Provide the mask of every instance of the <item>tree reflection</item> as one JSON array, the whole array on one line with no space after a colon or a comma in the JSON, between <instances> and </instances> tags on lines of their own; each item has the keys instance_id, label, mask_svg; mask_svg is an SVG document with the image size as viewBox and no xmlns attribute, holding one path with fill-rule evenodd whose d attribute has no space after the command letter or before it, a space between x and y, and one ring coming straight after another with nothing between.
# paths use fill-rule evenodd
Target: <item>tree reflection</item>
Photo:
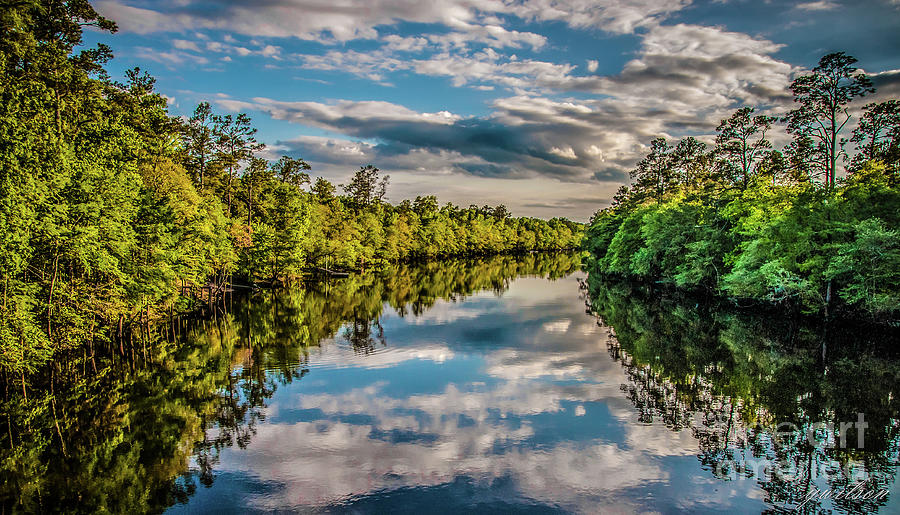
<instances>
[{"instance_id":1,"label":"tree reflection","mask_svg":"<svg viewBox=\"0 0 900 515\"><path fill-rule=\"evenodd\" d=\"M365 355L386 344L381 319L387 307L401 315L425 313L440 299L454 302L485 289L501 294L514 278L524 276L563 277L580 268L580 256L568 254L535 254L518 257L504 256L478 261L455 260L407 266L279 291L262 291L235 302L232 310L211 320L172 319L146 331L136 331L127 340L98 342L92 352L63 356L24 386L17 377L6 376L0 415L7 423L0 447L0 507L2 513L60 511L72 512L157 513L177 502L186 502L199 485L211 486L221 450L234 446L245 447L253 440L258 422L264 421L266 403L280 386L304 378L310 349L341 334L359 352Z\"/></svg>"},{"instance_id":2,"label":"tree reflection","mask_svg":"<svg viewBox=\"0 0 900 515\"><path fill-rule=\"evenodd\" d=\"M698 442L698 460L719 480L754 479L766 493L773 512L789 511L816 512L830 508L850 513L872 512L885 504L887 497L873 498L894 482L900 444L897 416L899 405L893 391L900 382L896 329L836 324L825 327L803 318L786 318L775 313L753 313L724 305L671 294L646 286L606 281L590 276L586 286L588 307L615 336L607 346L611 357L621 363L629 382L621 387L637 411L640 423L660 421L674 431L689 430ZM840 423L856 421L860 412L868 423L863 448L858 448L855 430L848 431L848 446L840 447ZM863 481L862 494L834 499L811 499L817 492L849 490Z\"/></svg>"}]
</instances>

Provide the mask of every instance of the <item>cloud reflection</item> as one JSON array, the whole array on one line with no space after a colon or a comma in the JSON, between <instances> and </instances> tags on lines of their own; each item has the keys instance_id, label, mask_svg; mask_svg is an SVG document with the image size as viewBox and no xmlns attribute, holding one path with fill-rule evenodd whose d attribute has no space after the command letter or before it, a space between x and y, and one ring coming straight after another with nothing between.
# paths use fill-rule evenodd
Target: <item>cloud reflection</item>
<instances>
[{"instance_id":1,"label":"cloud reflection","mask_svg":"<svg viewBox=\"0 0 900 515\"><path fill-rule=\"evenodd\" d=\"M462 476L486 489L503 480L519 503L542 503L575 512L592 512L615 505L624 513L646 511L645 501L627 494L651 484L667 485L678 480L659 457L695 461L696 444L687 430L676 434L663 427L637 423L636 414L619 387L628 380L621 367L606 354L606 334L573 298L578 292L573 280L519 279L503 297L476 296L466 301L440 304L439 314L412 320L393 318L386 325L387 348L365 356L337 344L325 345L321 354L309 356L310 380L278 390L268 409L269 416L245 451L226 450L221 457L220 471L259 477L278 485L274 490L245 499L251 510L295 509L344 505L388 492L448 485ZM723 501L719 493L699 493L696 502L715 507ZM363 377L333 367L386 370ZM417 360L422 375L404 375ZM344 381L362 381L348 386Z\"/></svg>"}]
</instances>

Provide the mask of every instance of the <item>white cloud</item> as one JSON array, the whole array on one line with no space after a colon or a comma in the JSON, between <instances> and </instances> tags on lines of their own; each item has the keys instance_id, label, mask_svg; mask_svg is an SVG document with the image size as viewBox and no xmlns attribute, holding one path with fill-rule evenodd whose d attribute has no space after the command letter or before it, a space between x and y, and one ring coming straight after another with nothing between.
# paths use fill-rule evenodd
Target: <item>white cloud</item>
<instances>
[{"instance_id":1,"label":"white cloud","mask_svg":"<svg viewBox=\"0 0 900 515\"><path fill-rule=\"evenodd\" d=\"M180 50L162 51L147 47L136 47L133 52L136 57L157 62L165 65L170 68L181 66L188 64L204 65L210 63L206 57L185 52Z\"/></svg>"},{"instance_id":2,"label":"white cloud","mask_svg":"<svg viewBox=\"0 0 900 515\"><path fill-rule=\"evenodd\" d=\"M711 133L717 122L741 104L775 111L789 102L787 86L797 69L775 57L783 46L771 41L722 28L683 24L661 26L660 21L689 5L691 1L623 0L523 0L519 2L455 0L420 2L409 0L375 0L366 9L354 8L343 0L270 0L262 7L221 0L207 14L183 8L175 1L104 0L98 3L99 10L122 22L123 29L144 33L165 30L193 35L194 40L172 39L172 51L138 50L138 56L174 66L209 63L200 51L219 53L221 61L258 56L280 61L278 65L358 76L389 87L405 73L444 78L453 86L500 92L482 117L465 117L446 112L418 112L398 104L376 101L288 102L266 98L220 100L221 106L235 110L259 110L273 117L336 134L330 138L291 137L289 143L319 159L316 169L331 174L355 160L394 166L409 173L462 174L483 179L542 178L587 184L593 177L611 183L597 186L600 199L608 199L607 190L624 181L626 171L639 159L652 137ZM642 46L617 74L596 75L601 63L593 58L583 65L541 59L532 53L548 45L544 35L507 28L510 16L524 20L553 21L615 33L637 32ZM371 38L376 49L333 48L320 54L295 54L271 43L272 39L294 37L327 42ZM565 189L554 198L518 200L522 209L584 209L583 218L602 205L574 207L586 197ZM443 28L414 36L386 34L382 29L402 21L439 25ZM508 52L521 47L520 56Z\"/></svg>"},{"instance_id":3,"label":"white cloud","mask_svg":"<svg viewBox=\"0 0 900 515\"><path fill-rule=\"evenodd\" d=\"M841 6L833 1L827 0L819 0L817 1L809 2L797 4L795 8L799 10L810 11L825 11L837 9Z\"/></svg>"},{"instance_id":4,"label":"white cloud","mask_svg":"<svg viewBox=\"0 0 900 515\"><path fill-rule=\"evenodd\" d=\"M393 34L382 37L381 40L387 42L386 49L394 51L411 52L417 52L422 50L429 43L428 39L421 37L405 37Z\"/></svg>"},{"instance_id":5,"label":"white cloud","mask_svg":"<svg viewBox=\"0 0 900 515\"><path fill-rule=\"evenodd\" d=\"M608 32L623 34L631 33L640 28L653 27L673 13L681 10L692 4L691 0L528 0L514 5L512 12L525 19L533 19L543 21L561 21L574 28L599 28Z\"/></svg>"},{"instance_id":6,"label":"white cloud","mask_svg":"<svg viewBox=\"0 0 900 515\"><path fill-rule=\"evenodd\" d=\"M245 449L225 448L215 469L221 473L251 474L276 486L265 495L246 498L253 508L266 510L323 507L376 493L382 495L410 486L439 486L463 477L488 484L497 478L507 478L512 488L503 490L506 501L518 496L573 512L596 513L615 503L622 512L642 512L649 507L638 501L630 506L628 492L644 484L671 481L669 465L658 456L694 456L698 446L690 431L672 432L663 424L639 424L632 404L622 396L619 385L628 381L620 365L608 357L602 329L586 314L565 309L553 316L553 333L519 331L515 346L499 345L484 353L485 371L495 380L449 384L435 391L402 394L390 384L390 374L363 386L331 392L288 387L279 390L266 409L267 422L258 424L254 437ZM557 295L570 295L575 282L549 283L542 279L515 280L499 309L508 309L521 324L547 318L547 300ZM557 414L576 429L601 405L624 431L621 443L600 437L544 439L530 418ZM455 349L439 345L410 343L411 347L395 349L398 356L421 356L431 360ZM380 360L378 353L363 358L333 344L326 365L348 359L363 367L366 359ZM490 327L491 317L486 320L461 320L456 327ZM319 414L316 420L291 421L290 411ZM303 381L314 380L321 365L313 355L308 365L314 372ZM467 311L471 305L444 303L449 308ZM698 494L711 490L709 484L698 485ZM688 493L692 503L708 501ZM545 378L560 378L564 383L552 383ZM543 442L538 450L533 446L538 437ZM730 491L715 495L722 497L735 494ZM439 316L431 324L443 324ZM544 296L534 296L538 288Z\"/></svg>"},{"instance_id":7,"label":"white cloud","mask_svg":"<svg viewBox=\"0 0 900 515\"><path fill-rule=\"evenodd\" d=\"M566 159L577 159L574 149L568 146L563 148L557 147L551 147L549 153L562 157Z\"/></svg>"},{"instance_id":8,"label":"white cloud","mask_svg":"<svg viewBox=\"0 0 900 515\"><path fill-rule=\"evenodd\" d=\"M355 39L373 39L378 36L377 27L394 25L401 21L443 25L459 33L473 32L476 38L492 40L505 45L510 39L534 46L543 45L542 36L517 33L501 27L499 15L516 16L524 20L561 21L575 28L595 28L621 34L653 26L670 15L690 5L690 0L525 0L518 2L495 0L446 0L427 2L416 0L370 0L363 9L350 0L272 0L261 4L221 0L202 10L193 9L183 2L172 0L99 0L95 7L106 16L118 21L122 30L145 34L164 31L191 32L201 29L220 30L243 35L321 40L349 41Z\"/></svg>"},{"instance_id":9,"label":"white cloud","mask_svg":"<svg viewBox=\"0 0 900 515\"><path fill-rule=\"evenodd\" d=\"M196 42L179 39L173 39L172 42L174 48L184 50L190 50L198 53L202 51Z\"/></svg>"},{"instance_id":10,"label":"white cloud","mask_svg":"<svg viewBox=\"0 0 900 515\"><path fill-rule=\"evenodd\" d=\"M572 319L564 319L546 323L543 327L544 331L552 333L565 333L569 328L572 322Z\"/></svg>"}]
</instances>

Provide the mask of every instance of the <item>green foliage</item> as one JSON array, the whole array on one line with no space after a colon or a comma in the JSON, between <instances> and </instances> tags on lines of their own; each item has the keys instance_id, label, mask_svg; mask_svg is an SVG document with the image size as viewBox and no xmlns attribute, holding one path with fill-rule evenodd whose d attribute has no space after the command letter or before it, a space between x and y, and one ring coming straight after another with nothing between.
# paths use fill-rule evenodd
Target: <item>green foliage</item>
<instances>
[{"instance_id":1,"label":"green foliage","mask_svg":"<svg viewBox=\"0 0 900 515\"><path fill-rule=\"evenodd\" d=\"M859 303L866 309L875 314L889 313L896 310L900 302L900 231L887 229L883 221L874 218L863 221L857 228L854 239L837 247L837 258L830 263L828 275L840 279L844 285L839 294L844 301L853 304Z\"/></svg>"},{"instance_id":2,"label":"green foliage","mask_svg":"<svg viewBox=\"0 0 900 515\"><path fill-rule=\"evenodd\" d=\"M770 459L774 455L809 477L808 471L826 462L844 465L853 460L864 467L873 489L893 482L898 429L894 424L898 401L894 392L900 373L900 368L891 348L897 337L897 328L877 328L864 324L832 322L824 332L820 320L780 315L781 309L762 313L738 309L728 303L671 292L646 284L612 280L592 274L587 281L591 309L614 336L607 344L611 356L621 364L626 380L622 387L642 423L663 423L675 432L687 429L700 441L698 459L719 478L737 452L748 459ZM863 411L868 425L863 449L798 445L809 433L828 424L836 428L841 421L852 420ZM797 484L765 476L761 471L746 469L749 478L756 474L774 504L797 498ZM879 507L864 499L840 504L844 511L875 512ZM798 426L795 440L770 435L785 430L785 421ZM827 479L832 488L847 488L847 475L839 474ZM826 506L815 506L814 511L827 511Z\"/></svg>"},{"instance_id":3,"label":"green foliage","mask_svg":"<svg viewBox=\"0 0 900 515\"><path fill-rule=\"evenodd\" d=\"M849 102L874 90L867 77L854 68L855 59L840 53L825 56L810 75L799 77L791 86L799 105L786 119L788 132L796 137L783 151L772 150L766 135L775 119L767 116L752 116L753 108L743 107L719 124L715 150L708 152L694 138L685 138L673 149L663 138L654 139L649 153L633 170L634 185L620 189L609 208L596 213L586 231L585 249L591 254L587 261L590 271L664 283L691 289L703 288L731 298L779 303L809 312L843 310L849 314L869 314L887 322L900 315L900 283L896 255L897 235L900 230L900 176L896 148L900 137L896 99L867 106L853 138L859 153L853 160L845 179L835 177L837 159L844 154L841 132L850 118Z\"/></svg>"},{"instance_id":4,"label":"green foliage","mask_svg":"<svg viewBox=\"0 0 900 515\"><path fill-rule=\"evenodd\" d=\"M736 111L730 118L723 120L717 128L716 151L723 159L723 167L727 178L739 188L746 189L752 176L759 173L759 165L772 145L766 138L766 132L770 129L773 118L762 115L751 117L754 109L749 107L745 107Z\"/></svg>"},{"instance_id":5,"label":"green foliage","mask_svg":"<svg viewBox=\"0 0 900 515\"><path fill-rule=\"evenodd\" d=\"M122 327L165 315L196 300L181 295L202 288L220 291L233 281L284 283L320 268L354 270L386 267L401 260L573 248L580 243L581 226L568 221L512 218L504 206L463 210L450 205L440 209L434 196L417 199L415 210L384 203L387 181L372 164L361 168L344 189L348 196L337 196L334 185L320 177L307 193L310 166L300 158L283 156L272 164L256 155L264 146L256 140L256 130L247 114L219 115L204 101L187 121L168 115L166 98L154 92L155 80L137 68L125 72L125 84L110 80L103 67L112 56L108 47L82 48L82 28L88 26L114 32L115 24L96 13L87 0L7 1L0 13L0 225L0 370L25 377L65 351L81 350L122 335Z\"/></svg>"}]
</instances>

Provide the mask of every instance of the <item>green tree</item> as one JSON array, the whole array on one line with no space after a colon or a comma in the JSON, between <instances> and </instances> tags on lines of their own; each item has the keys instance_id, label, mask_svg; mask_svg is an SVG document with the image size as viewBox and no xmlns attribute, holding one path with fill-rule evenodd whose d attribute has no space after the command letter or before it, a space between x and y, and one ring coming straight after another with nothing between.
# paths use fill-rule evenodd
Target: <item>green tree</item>
<instances>
[{"instance_id":1,"label":"green tree","mask_svg":"<svg viewBox=\"0 0 900 515\"><path fill-rule=\"evenodd\" d=\"M874 91L870 79L854 66L856 59L842 52L825 55L810 74L798 77L791 85L791 90L799 106L787 115L788 131L797 139L811 138L815 144L812 150L812 162L823 177L824 186L831 191L836 185L838 159L844 154L845 141L840 135L851 117L847 106L854 98L863 96Z\"/></svg>"},{"instance_id":2,"label":"green tree","mask_svg":"<svg viewBox=\"0 0 900 515\"><path fill-rule=\"evenodd\" d=\"M254 153L263 149L265 145L258 142L255 137L257 129L251 126L251 118L244 113L240 113L236 117L231 115L220 116L216 115L213 119L215 126L214 130L218 138L216 143L217 147L217 158L227 171L224 190L228 215L231 216L234 190L234 182L243 163L253 157Z\"/></svg>"},{"instance_id":3,"label":"green tree","mask_svg":"<svg viewBox=\"0 0 900 515\"><path fill-rule=\"evenodd\" d=\"M353 200L354 204L357 208L364 209L370 206L381 202L385 196L389 180L389 176L379 176L379 169L371 165L362 166L358 172L356 172L347 185L342 186L346 194Z\"/></svg>"},{"instance_id":4,"label":"green tree","mask_svg":"<svg viewBox=\"0 0 900 515\"><path fill-rule=\"evenodd\" d=\"M884 102L868 104L863 108L864 112L850 140L855 143L857 153L853 160L854 168L860 168L866 161L875 160L880 160L895 168L900 160L900 100L888 100Z\"/></svg>"},{"instance_id":5,"label":"green tree","mask_svg":"<svg viewBox=\"0 0 900 515\"><path fill-rule=\"evenodd\" d=\"M744 190L748 187L752 176L758 173L759 164L772 146L766 135L772 124L773 118L765 115L751 116L755 109L748 107L744 107L739 109L730 117L722 121L717 128L716 147L715 152L724 160L726 172L732 183Z\"/></svg>"},{"instance_id":6,"label":"green tree","mask_svg":"<svg viewBox=\"0 0 900 515\"><path fill-rule=\"evenodd\" d=\"M310 165L302 159L286 156L282 156L272 167L275 174L283 183L287 183L299 187L310 183L310 177L307 171L311 170Z\"/></svg>"},{"instance_id":7,"label":"green tree","mask_svg":"<svg viewBox=\"0 0 900 515\"><path fill-rule=\"evenodd\" d=\"M673 166L673 158L670 147L664 138L656 138L651 143L650 153L638 163L635 169L630 172L633 183L633 190L640 195L655 199L657 203L661 203L665 194L673 189L676 184L676 178Z\"/></svg>"},{"instance_id":8,"label":"green tree","mask_svg":"<svg viewBox=\"0 0 900 515\"><path fill-rule=\"evenodd\" d=\"M712 179L712 157L706 150L706 144L692 137L688 137L681 140L672 152L672 166L678 173L677 181L692 190L697 190Z\"/></svg>"},{"instance_id":9,"label":"green tree","mask_svg":"<svg viewBox=\"0 0 900 515\"><path fill-rule=\"evenodd\" d=\"M336 190L333 184L327 180L321 177L317 177L315 182L311 188L311 191L320 203L325 203L329 202L334 198Z\"/></svg>"},{"instance_id":10,"label":"green tree","mask_svg":"<svg viewBox=\"0 0 900 515\"><path fill-rule=\"evenodd\" d=\"M219 136L216 132L217 126L214 122L215 118L208 102L201 102L195 109L192 115L188 120L183 133L186 161L190 169L194 172L199 187L202 192L206 185L205 180L211 163L215 156L216 144Z\"/></svg>"},{"instance_id":11,"label":"green tree","mask_svg":"<svg viewBox=\"0 0 900 515\"><path fill-rule=\"evenodd\" d=\"M861 304L866 310L875 315L889 314L900 306L900 231L888 229L882 220L872 218L859 223L853 240L838 246L837 257L830 265L828 271L829 276L843 280L844 284L838 295L849 304Z\"/></svg>"}]
</instances>

